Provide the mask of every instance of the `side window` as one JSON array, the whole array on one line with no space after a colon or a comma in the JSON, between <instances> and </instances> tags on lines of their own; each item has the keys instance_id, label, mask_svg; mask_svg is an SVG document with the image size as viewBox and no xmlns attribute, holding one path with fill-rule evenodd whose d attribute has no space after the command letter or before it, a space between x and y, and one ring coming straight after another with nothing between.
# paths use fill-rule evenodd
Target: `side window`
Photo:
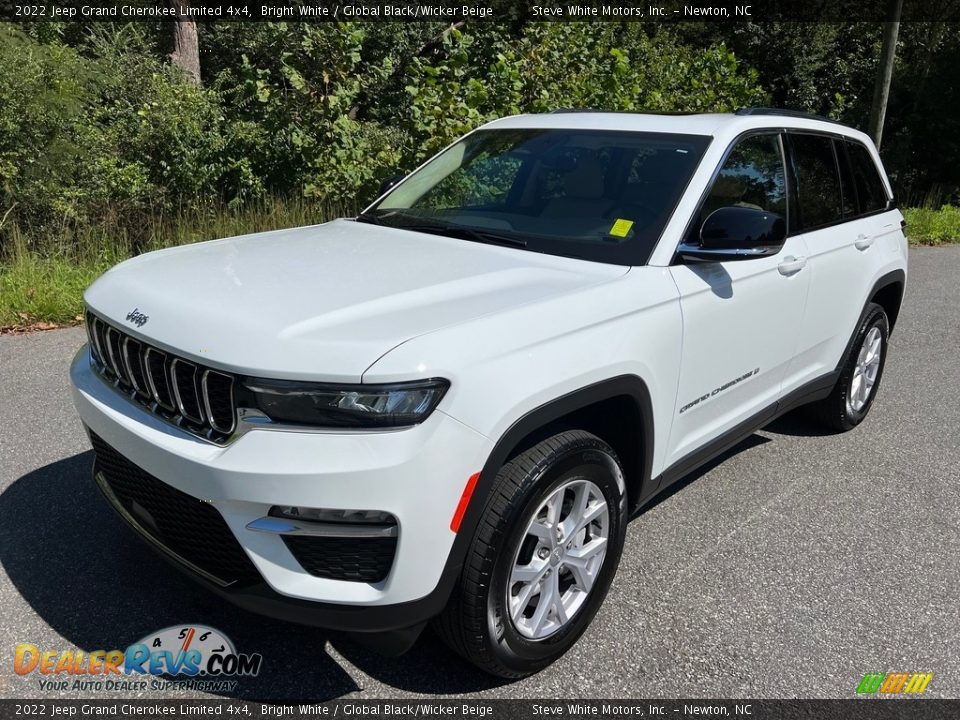
<instances>
[{"instance_id":1,"label":"side window","mask_svg":"<svg viewBox=\"0 0 960 720\"><path fill-rule=\"evenodd\" d=\"M723 207L745 207L764 210L786 217L787 205L785 175L777 134L750 136L739 142L730 153L719 172L702 209L695 232L699 234L699 227L710 214Z\"/></svg>"},{"instance_id":2,"label":"side window","mask_svg":"<svg viewBox=\"0 0 960 720\"><path fill-rule=\"evenodd\" d=\"M844 140L834 139L833 143L840 175L841 185L842 215L846 220L858 216L858 206L851 166L845 150Z\"/></svg>"},{"instance_id":3,"label":"side window","mask_svg":"<svg viewBox=\"0 0 960 720\"><path fill-rule=\"evenodd\" d=\"M884 209L888 200L885 186L871 155L866 147L858 142L847 140L846 144L852 170L853 177L860 203L860 212L868 213Z\"/></svg>"},{"instance_id":4,"label":"side window","mask_svg":"<svg viewBox=\"0 0 960 720\"><path fill-rule=\"evenodd\" d=\"M803 229L813 228L842 220L842 192L831 138L823 136L803 134L790 134L790 141L792 146L798 186L801 225Z\"/></svg>"}]
</instances>

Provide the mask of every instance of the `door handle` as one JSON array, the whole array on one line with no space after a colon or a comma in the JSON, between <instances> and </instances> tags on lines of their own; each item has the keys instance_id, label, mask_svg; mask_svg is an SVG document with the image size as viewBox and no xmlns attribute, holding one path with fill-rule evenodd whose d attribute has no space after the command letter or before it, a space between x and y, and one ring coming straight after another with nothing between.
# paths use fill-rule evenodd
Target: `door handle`
<instances>
[{"instance_id":1,"label":"door handle","mask_svg":"<svg viewBox=\"0 0 960 720\"><path fill-rule=\"evenodd\" d=\"M872 245L874 241L873 237L862 234L860 234L855 241L854 245L858 250L865 251Z\"/></svg>"},{"instance_id":2,"label":"door handle","mask_svg":"<svg viewBox=\"0 0 960 720\"><path fill-rule=\"evenodd\" d=\"M789 276L798 272L804 268L806 264L806 258L801 256L801 257L788 256L778 265L778 269L781 274L785 276Z\"/></svg>"}]
</instances>

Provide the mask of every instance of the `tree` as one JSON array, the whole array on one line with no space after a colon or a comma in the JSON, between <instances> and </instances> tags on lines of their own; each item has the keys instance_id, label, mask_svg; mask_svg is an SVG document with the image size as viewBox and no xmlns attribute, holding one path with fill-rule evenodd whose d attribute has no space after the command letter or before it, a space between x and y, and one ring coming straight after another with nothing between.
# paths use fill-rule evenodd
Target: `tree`
<instances>
[{"instance_id":1,"label":"tree","mask_svg":"<svg viewBox=\"0 0 960 720\"><path fill-rule=\"evenodd\" d=\"M183 71L189 82L195 85L200 85L200 65L198 32L196 23L188 12L189 4L183 0L170 0L171 7L176 11L176 20L174 24L174 47L170 57L172 64Z\"/></svg>"}]
</instances>

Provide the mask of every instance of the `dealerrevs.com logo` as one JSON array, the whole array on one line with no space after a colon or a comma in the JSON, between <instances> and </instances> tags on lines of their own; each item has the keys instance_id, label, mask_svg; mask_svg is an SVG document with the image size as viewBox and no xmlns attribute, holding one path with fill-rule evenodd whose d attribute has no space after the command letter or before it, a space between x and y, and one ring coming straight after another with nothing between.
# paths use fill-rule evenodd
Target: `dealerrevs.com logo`
<instances>
[{"instance_id":1,"label":"dealerrevs.com logo","mask_svg":"<svg viewBox=\"0 0 960 720\"><path fill-rule=\"evenodd\" d=\"M174 686L211 691L233 690L237 684L235 678L257 676L264 660L259 653L238 653L229 637L216 629L200 625L170 626L147 636L123 650L116 649L85 652L81 650L42 650L33 643L19 643L14 651L14 670L19 675L37 674L40 690L110 690L114 691L155 690Z\"/></svg>"},{"instance_id":2,"label":"dealerrevs.com logo","mask_svg":"<svg viewBox=\"0 0 960 720\"><path fill-rule=\"evenodd\" d=\"M892 672L890 673L866 673L861 680L856 690L859 695L880 695L884 696L905 695L919 695L924 692L932 679L932 673L918 673Z\"/></svg>"}]
</instances>

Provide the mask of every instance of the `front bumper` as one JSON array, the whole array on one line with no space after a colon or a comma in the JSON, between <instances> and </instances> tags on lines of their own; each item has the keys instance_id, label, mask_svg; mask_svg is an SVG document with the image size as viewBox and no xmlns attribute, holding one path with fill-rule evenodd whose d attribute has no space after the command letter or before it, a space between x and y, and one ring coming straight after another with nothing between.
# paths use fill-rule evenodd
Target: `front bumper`
<instances>
[{"instance_id":1,"label":"front bumper","mask_svg":"<svg viewBox=\"0 0 960 720\"><path fill-rule=\"evenodd\" d=\"M449 526L467 479L482 467L494 444L487 438L438 410L417 427L389 432L297 432L253 429L224 447L207 443L170 425L114 390L92 370L86 347L75 358L71 368L74 401L84 425L140 469L181 492L210 504L222 517L263 580L262 584L223 588L194 573L200 581L240 605L256 611L316 625L358 631L373 631L407 627L438 612L446 598L451 572L448 562L455 537ZM385 579L374 583L322 578L307 574L278 535L248 530L246 525L267 515L273 505L337 509L386 510L397 518L398 534L394 561Z\"/></svg>"}]
</instances>

